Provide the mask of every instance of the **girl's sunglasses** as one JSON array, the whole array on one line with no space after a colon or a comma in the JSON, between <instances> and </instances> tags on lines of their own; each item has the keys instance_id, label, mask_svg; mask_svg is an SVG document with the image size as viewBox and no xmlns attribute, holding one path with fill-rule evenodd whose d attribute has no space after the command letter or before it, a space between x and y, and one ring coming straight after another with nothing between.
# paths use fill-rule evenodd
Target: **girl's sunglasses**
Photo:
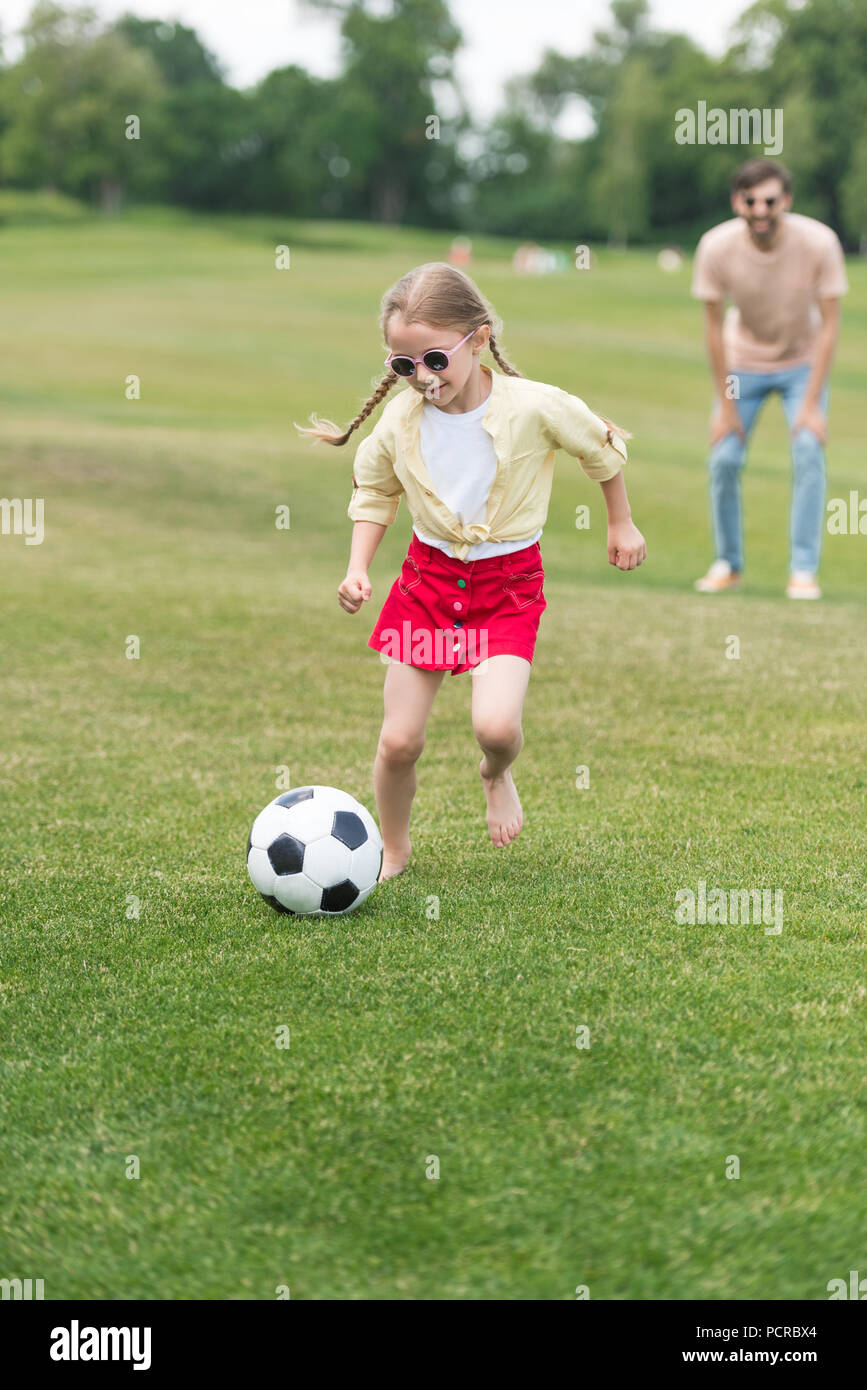
<instances>
[{"instance_id":1,"label":"girl's sunglasses","mask_svg":"<svg viewBox=\"0 0 867 1390\"><path fill-rule=\"evenodd\" d=\"M431 371L436 373L444 371L448 368L450 359L461 345L476 332L476 327L449 350L437 349L428 350L420 358L415 358L405 355L389 353L385 361L385 366L390 366L393 372L402 377L410 377L415 373L417 363L421 362Z\"/></svg>"}]
</instances>

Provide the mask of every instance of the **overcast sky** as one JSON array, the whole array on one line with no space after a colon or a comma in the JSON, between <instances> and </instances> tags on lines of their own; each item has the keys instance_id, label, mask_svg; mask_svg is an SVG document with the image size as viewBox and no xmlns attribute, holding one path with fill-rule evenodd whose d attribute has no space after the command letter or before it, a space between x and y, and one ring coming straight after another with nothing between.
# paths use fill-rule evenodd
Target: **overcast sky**
<instances>
[{"instance_id":1,"label":"overcast sky","mask_svg":"<svg viewBox=\"0 0 867 1390\"><path fill-rule=\"evenodd\" d=\"M145 18L175 19L194 29L222 63L228 81L239 87L250 86L272 69L294 63L323 78L339 71L338 17L313 13L299 0L184 0L89 0L91 7L108 20L128 11ZM450 10L466 41L457 60L457 73L467 101L477 118L488 118L500 104L503 81L508 77L532 70L547 46L572 55L591 47L593 30L609 25L609 0L450 0ZM709 52L720 53L726 46L731 26L751 0L650 0L654 27L686 32ZM19 52L13 33L30 11L33 0L1 0L0 19L7 59ZM587 130L586 118L578 110L565 114L559 126L561 135L584 135ZM368 9L390 12L389 0L368 0Z\"/></svg>"}]
</instances>

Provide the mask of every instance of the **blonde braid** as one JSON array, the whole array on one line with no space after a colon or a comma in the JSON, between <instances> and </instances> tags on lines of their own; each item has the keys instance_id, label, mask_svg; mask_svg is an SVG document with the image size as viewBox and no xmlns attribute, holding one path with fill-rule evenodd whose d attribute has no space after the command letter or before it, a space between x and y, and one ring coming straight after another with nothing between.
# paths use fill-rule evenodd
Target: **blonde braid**
<instances>
[{"instance_id":1,"label":"blonde braid","mask_svg":"<svg viewBox=\"0 0 867 1390\"><path fill-rule=\"evenodd\" d=\"M501 354L496 343L492 326L489 339L488 346L495 360L505 374L520 377L524 375L520 372L509 363Z\"/></svg>"},{"instance_id":2,"label":"blonde braid","mask_svg":"<svg viewBox=\"0 0 867 1390\"><path fill-rule=\"evenodd\" d=\"M361 411L342 434L337 425L330 421L320 419L313 414L309 417L313 423L313 428L303 428L293 422L300 434L314 437L314 443L318 441L340 446L348 441L353 431L357 429L384 398L395 382L399 379L396 373L389 371L380 383L373 395L369 397Z\"/></svg>"}]
</instances>

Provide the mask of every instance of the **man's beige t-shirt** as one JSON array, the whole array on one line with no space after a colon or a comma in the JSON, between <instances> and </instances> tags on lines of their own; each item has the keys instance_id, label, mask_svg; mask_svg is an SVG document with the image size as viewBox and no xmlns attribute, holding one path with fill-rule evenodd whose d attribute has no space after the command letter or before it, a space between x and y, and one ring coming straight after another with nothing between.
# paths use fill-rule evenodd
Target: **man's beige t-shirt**
<instances>
[{"instance_id":1,"label":"man's beige t-shirt","mask_svg":"<svg viewBox=\"0 0 867 1390\"><path fill-rule=\"evenodd\" d=\"M773 249L765 253L754 246L745 221L739 216L716 226L703 235L696 250L691 296L707 301L733 300L724 321L723 338L727 368L734 371L767 372L782 370L811 361L821 317L817 300L845 295L849 289L842 246L833 230L817 220L800 214L784 213L779 239Z\"/></svg>"}]
</instances>

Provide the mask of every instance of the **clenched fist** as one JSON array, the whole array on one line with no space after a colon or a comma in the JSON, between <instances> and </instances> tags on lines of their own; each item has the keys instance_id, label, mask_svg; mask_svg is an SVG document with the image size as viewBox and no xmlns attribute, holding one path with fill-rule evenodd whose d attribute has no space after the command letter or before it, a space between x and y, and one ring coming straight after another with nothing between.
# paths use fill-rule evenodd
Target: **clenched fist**
<instances>
[{"instance_id":1,"label":"clenched fist","mask_svg":"<svg viewBox=\"0 0 867 1390\"><path fill-rule=\"evenodd\" d=\"M634 569L643 562L647 553L644 537L630 520L618 523L610 523L608 529L608 555L609 563L625 571Z\"/></svg>"},{"instance_id":2,"label":"clenched fist","mask_svg":"<svg viewBox=\"0 0 867 1390\"><path fill-rule=\"evenodd\" d=\"M341 606L349 613L357 612L363 601L370 599L372 590L367 571L356 570L348 572L338 589L338 599Z\"/></svg>"}]
</instances>

